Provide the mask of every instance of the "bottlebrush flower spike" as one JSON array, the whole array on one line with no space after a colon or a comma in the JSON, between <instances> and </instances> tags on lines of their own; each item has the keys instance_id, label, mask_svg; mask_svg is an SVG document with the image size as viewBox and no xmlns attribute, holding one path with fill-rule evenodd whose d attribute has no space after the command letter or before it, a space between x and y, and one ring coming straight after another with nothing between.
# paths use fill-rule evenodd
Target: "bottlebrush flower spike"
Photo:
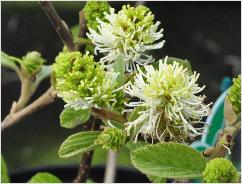
<instances>
[{"instance_id":1,"label":"bottlebrush flower spike","mask_svg":"<svg viewBox=\"0 0 242 184\"><path fill-rule=\"evenodd\" d=\"M114 13L114 9L110 7L110 15L106 12L104 13L107 21L98 20L99 24L98 31L92 30L94 29L89 29L90 33L87 33L87 35L92 41L95 45L95 52L97 55L97 50L105 55L100 61L108 66L111 65L118 54L124 54L126 63L126 71L130 72L136 69L135 64L145 65L154 61L153 57L144 53L148 50L159 49L163 47L165 41L164 40L157 42L159 40L163 37L163 28L158 31L159 21L154 24L154 16L151 11L147 7L143 6L139 6L135 8L128 5L124 5L118 13Z\"/></svg>"},{"instance_id":2,"label":"bottlebrush flower spike","mask_svg":"<svg viewBox=\"0 0 242 184\"><path fill-rule=\"evenodd\" d=\"M209 114L210 110L210 104L206 105L203 103L205 96L198 95L206 86L200 87L196 84L199 74L195 72L191 76L187 71L187 69L175 62L172 64L166 64L167 56L164 61L160 60L159 63L159 69L157 70L151 65L144 66L145 72L142 72L139 66L137 75L135 76L134 83L128 86L125 90L126 93L133 97L137 97L141 100L138 102L131 102L126 105L130 107L141 107L145 109L139 112L139 116L136 120L127 123L127 133L131 135L132 129L136 136L135 140L137 140L138 135L141 134L144 136L145 140L150 137L152 140L157 139L160 141L174 140L180 142L185 142L188 137L192 138L203 133L203 127L197 128L193 125L200 123L201 119Z\"/></svg>"}]
</instances>

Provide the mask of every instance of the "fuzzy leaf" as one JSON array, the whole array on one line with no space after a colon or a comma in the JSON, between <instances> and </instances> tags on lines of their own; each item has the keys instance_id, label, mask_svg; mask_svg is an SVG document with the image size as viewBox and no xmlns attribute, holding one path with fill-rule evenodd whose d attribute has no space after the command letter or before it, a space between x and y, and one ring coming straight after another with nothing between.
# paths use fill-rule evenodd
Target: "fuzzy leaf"
<instances>
[{"instance_id":1,"label":"fuzzy leaf","mask_svg":"<svg viewBox=\"0 0 242 184\"><path fill-rule=\"evenodd\" d=\"M90 113L91 115L90 109L81 109L76 111L72 108L65 108L60 115L60 123L61 127L68 128L73 128L80 124L85 123L90 117Z\"/></svg>"},{"instance_id":2,"label":"fuzzy leaf","mask_svg":"<svg viewBox=\"0 0 242 184\"><path fill-rule=\"evenodd\" d=\"M99 131L91 131L87 132L82 132L69 136L63 143L60 148L58 152L60 157L63 158L67 158L73 156L77 154L81 154L92 150L99 146L97 145L95 145L94 142L97 139L101 132Z\"/></svg>"},{"instance_id":3,"label":"fuzzy leaf","mask_svg":"<svg viewBox=\"0 0 242 184\"><path fill-rule=\"evenodd\" d=\"M125 66L125 62L124 57L123 55L119 55L118 57L117 55L117 58L113 65L114 72L120 73L119 74L117 77L116 81L118 82L119 86L122 86L124 81Z\"/></svg>"},{"instance_id":4,"label":"fuzzy leaf","mask_svg":"<svg viewBox=\"0 0 242 184\"><path fill-rule=\"evenodd\" d=\"M1 183L9 183L10 181L8 174L7 166L3 157L2 155L1 157Z\"/></svg>"},{"instance_id":5,"label":"fuzzy leaf","mask_svg":"<svg viewBox=\"0 0 242 184\"><path fill-rule=\"evenodd\" d=\"M206 161L204 157L197 151L190 147L186 145L177 143L158 143L154 145L148 145L144 147L138 148L131 152L131 160L134 166L142 172L149 175L166 178L194 178L201 177L206 165Z\"/></svg>"},{"instance_id":6,"label":"fuzzy leaf","mask_svg":"<svg viewBox=\"0 0 242 184\"><path fill-rule=\"evenodd\" d=\"M191 65L189 61L185 59L185 60L172 57L168 57L167 59L167 63L170 64L171 64L175 61L177 62L185 68L187 68L187 69L190 75L191 73L192 75L193 71ZM155 62L151 64L153 65L152 66L156 69L160 68L159 67L159 62ZM161 59L164 60L164 59L165 58Z\"/></svg>"},{"instance_id":7,"label":"fuzzy leaf","mask_svg":"<svg viewBox=\"0 0 242 184\"><path fill-rule=\"evenodd\" d=\"M144 141L139 141L135 142L131 141L128 141L125 146L131 151L132 151L138 148L148 145L148 143Z\"/></svg>"},{"instance_id":8,"label":"fuzzy leaf","mask_svg":"<svg viewBox=\"0 0 242 184\"><path fill-rule=\"evenodd\" d=\"M35 83L38 84L43 80L51 75L52 71L52 66L50 65L43 65L38 73L37 72Z\"/></svg>"},{"instance_id":9,"label":"fuzzy leaf","mask_svg":"<svg viewBox=\"0 0 242 184\"><path fill-rule=\"evenodd\" d=\"M47 172L40 172L31 177L31 179L27 182L30 183L62 183L62 181L58 178L52 174Z\"/></svg>"},{"instance_id":10,"label":"fuzzy leaf","mask_svg":"<svg viewBox=\"0 0 242 184\"><path fill-rule=\"evenodd\" d=\"M166 183L166 178L156 176L150 175L147 176L151 182L156 183Z\"/></svg>"},{"instance_id":11,"label":"fuzzy leaf","mask_svg":"<svg viewBox=\"0 0 242 184\"><path fill-rule=\"evenodd\" d=\"M140 116L139 112L142 111L146 110L145 109L145 107L144 107L138 106L140 107L136 107L129 116L128 119L129 122L131 122L135 120Z\"/></svg>"},{"instance_id":12,"label":"fuzzy leaf","mask_svg":"<svg viewBox=\"0 0 242 184\"><path fill-rule=\"evenodd\" d=\"M17 61L19 64L21 61L21 59L11 56L8 55L2 51L1 52L1 65L8 68L15 70L19 69L18 68L17 64L15 62Z\"/></svg>"}]
</instances>

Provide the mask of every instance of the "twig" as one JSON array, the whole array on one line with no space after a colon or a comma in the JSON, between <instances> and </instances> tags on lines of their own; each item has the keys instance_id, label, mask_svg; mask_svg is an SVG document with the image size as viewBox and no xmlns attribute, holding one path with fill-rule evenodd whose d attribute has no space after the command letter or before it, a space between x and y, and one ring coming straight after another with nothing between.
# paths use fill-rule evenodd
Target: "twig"
<instances>
[{"instance_id":1,"label":"twig","mask_svg":"<svg viewBox=\"0 0 242 184\"><path fill-rule=\"evenodd\" d=\"M113 183L115 182L116 170L116 153L111 150L109 150L108 153L108 157L106 165L104 180L104 183Z\"/></svg>"},{"instance_id":2,"label":"twig","mask_svg":"<svg viewBox=\"0 0 242 184\"><path fill-rule=\"evenodd\" d=\"M72 37L71 33L68 28L66 24L61 19L50 1L41 1L39 2L41 6L45 12L53 26L61 39L67 47L69 51L74 51L75 49L75 48Z\"/></svg>"},{"instance_id":3,"label":"twig","mask_svg":"<svg viewBox=\"0 0 242 184\"><path fill-rule=\"evenodd\" d=\"M46 92L32 103L21 110L15 113L7 115L5 119L2 122L1 126L1 130L4 130L9 127L15 124L26 117L40 109L49 104L53 102L56 96L56 92L51 86Z\"/></svg>"},{"instance_id":4,"label":"twig","mask_svg":"<svg viewBox=\"0 0 242 184\"><path fill-rule=\"evenodd\" d=\"M91 163L94 151L90 151L83 154L82 157L79 167L77 175L73 182L76 183L85 183L88 177L89 172L91 167ZM99 122L94 118L90 118L88 123L89 125L88 127L87 124L84 128L84 131L93 130L97 130L99 127Z\"/></svg>"}]
</instances>

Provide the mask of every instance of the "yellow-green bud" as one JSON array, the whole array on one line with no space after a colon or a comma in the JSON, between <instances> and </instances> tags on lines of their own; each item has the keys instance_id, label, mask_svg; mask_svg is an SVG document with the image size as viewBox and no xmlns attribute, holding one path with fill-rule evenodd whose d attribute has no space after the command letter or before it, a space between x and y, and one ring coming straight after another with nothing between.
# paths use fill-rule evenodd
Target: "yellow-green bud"
<instances>
[{"instance_id":1,"label":"yellow-green bud","mask_svg":"<svg viewBox=\"0 0 242 184\"><path fill-rule=\"evenodd\" d=\"M229 183L238 182L239 180L239 176L237 171L231 161L224 158L215 158L207 163L205 170L203 173L203 181L207 183Z\"/></svg>"},{"instance_id":2,"label":"yellow-green bud","mask_svg":"<svg viewBox=\"0 0 242 184\"><path fill-rule=\"evenodd\" d=\"M236 114L239 114L241 111L241 76L239 75L238 77L233 79L233 84L229 90L228 95L228 97L233 106L233 108Z\"/></svg>"},{"instance_id":3,"label":"yellow-green bud","mask_svg":"<svg viewBox=\"0 0 242 184\"><path fill-rule=\"evenodd\" d=\"M107 128L107 126L95 142L95 144L100 144L105 149L111 149L116 152L117 152L119 148L120 148L125 144L126 138L126 134L123 130L116 128Z\"/></svg>"},{"instance_id":4,"label":"yellow-green bud","mask_svg":"<svg viewBox=\"0 0 242 184\"><path fill-rule=\"evenodd\" d=\"M22 69L23 69L28 72L28 74L32 75L33 74L39 71L45 61L41 56L41 54L40 53L36 51L31 51L33 52L29 52L24 56L23 56L21 64Z\"/></svg>"}]
</instances>

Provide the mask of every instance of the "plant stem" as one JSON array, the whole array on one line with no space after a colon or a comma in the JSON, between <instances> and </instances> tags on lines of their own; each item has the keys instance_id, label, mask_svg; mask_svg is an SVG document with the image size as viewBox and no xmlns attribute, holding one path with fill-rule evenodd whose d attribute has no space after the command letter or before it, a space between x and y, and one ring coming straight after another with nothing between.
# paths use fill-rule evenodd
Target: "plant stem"
<instances>
[{"instance_id":1,"label":"plant stem","mask_svg":"<svg viewBox=\"0 0 242 184\"><path fill-rule=\"evenodd\" d=\"M39 2L41 6L45 12L49 19L59 36L63 42L67 47L69 51L73 51L75 50L75 46L74 46L72 37L71 32L70 32L68 27L67 26L64 22L59 16L54 7L50 1L41 1Z\"/></svg>"},{"instance_id":2,"label":"plant stem","mask_svg":"<svg viewBox=\"0 0 242 184\"><path fill-rule=\"evenodd\" d=\"M73 182L74 183L85 183L88 177L89 172L91 167L91 163L94 151L90 151L83 154L82 157L79 167L77 175ZM93 117L91 117L88 122L83 128L83 131L98 130L99 128L99 121Z\"/></svg>"},{"instance_id":3,"label":"plant stem","mask_svg":"<svg viewBox=\"0 0 242 184\"><path fill-rule=\"evenodd\" d=\"M108 153L108 157L106 165L104 180L104 183L113 183L115 182L116 170L116 157L117 159L116 153L111 150L109 150Z\"/></svg>"},{"instance_id":4,"label":"plant stem","mask_svg":"<svg viewBox=\"0 0 242 184\"><path fill-rule=\"evenodd\" d=\"M56 92L51 86L46 92L32 103L21 110L15 113L10 114L6 116L1 125L1 130L5 130L7 128L12 126L21 120L30 115L38 110L51 103L55 101L54 100L56 96Z\"/></svg>"}]
</instances>

